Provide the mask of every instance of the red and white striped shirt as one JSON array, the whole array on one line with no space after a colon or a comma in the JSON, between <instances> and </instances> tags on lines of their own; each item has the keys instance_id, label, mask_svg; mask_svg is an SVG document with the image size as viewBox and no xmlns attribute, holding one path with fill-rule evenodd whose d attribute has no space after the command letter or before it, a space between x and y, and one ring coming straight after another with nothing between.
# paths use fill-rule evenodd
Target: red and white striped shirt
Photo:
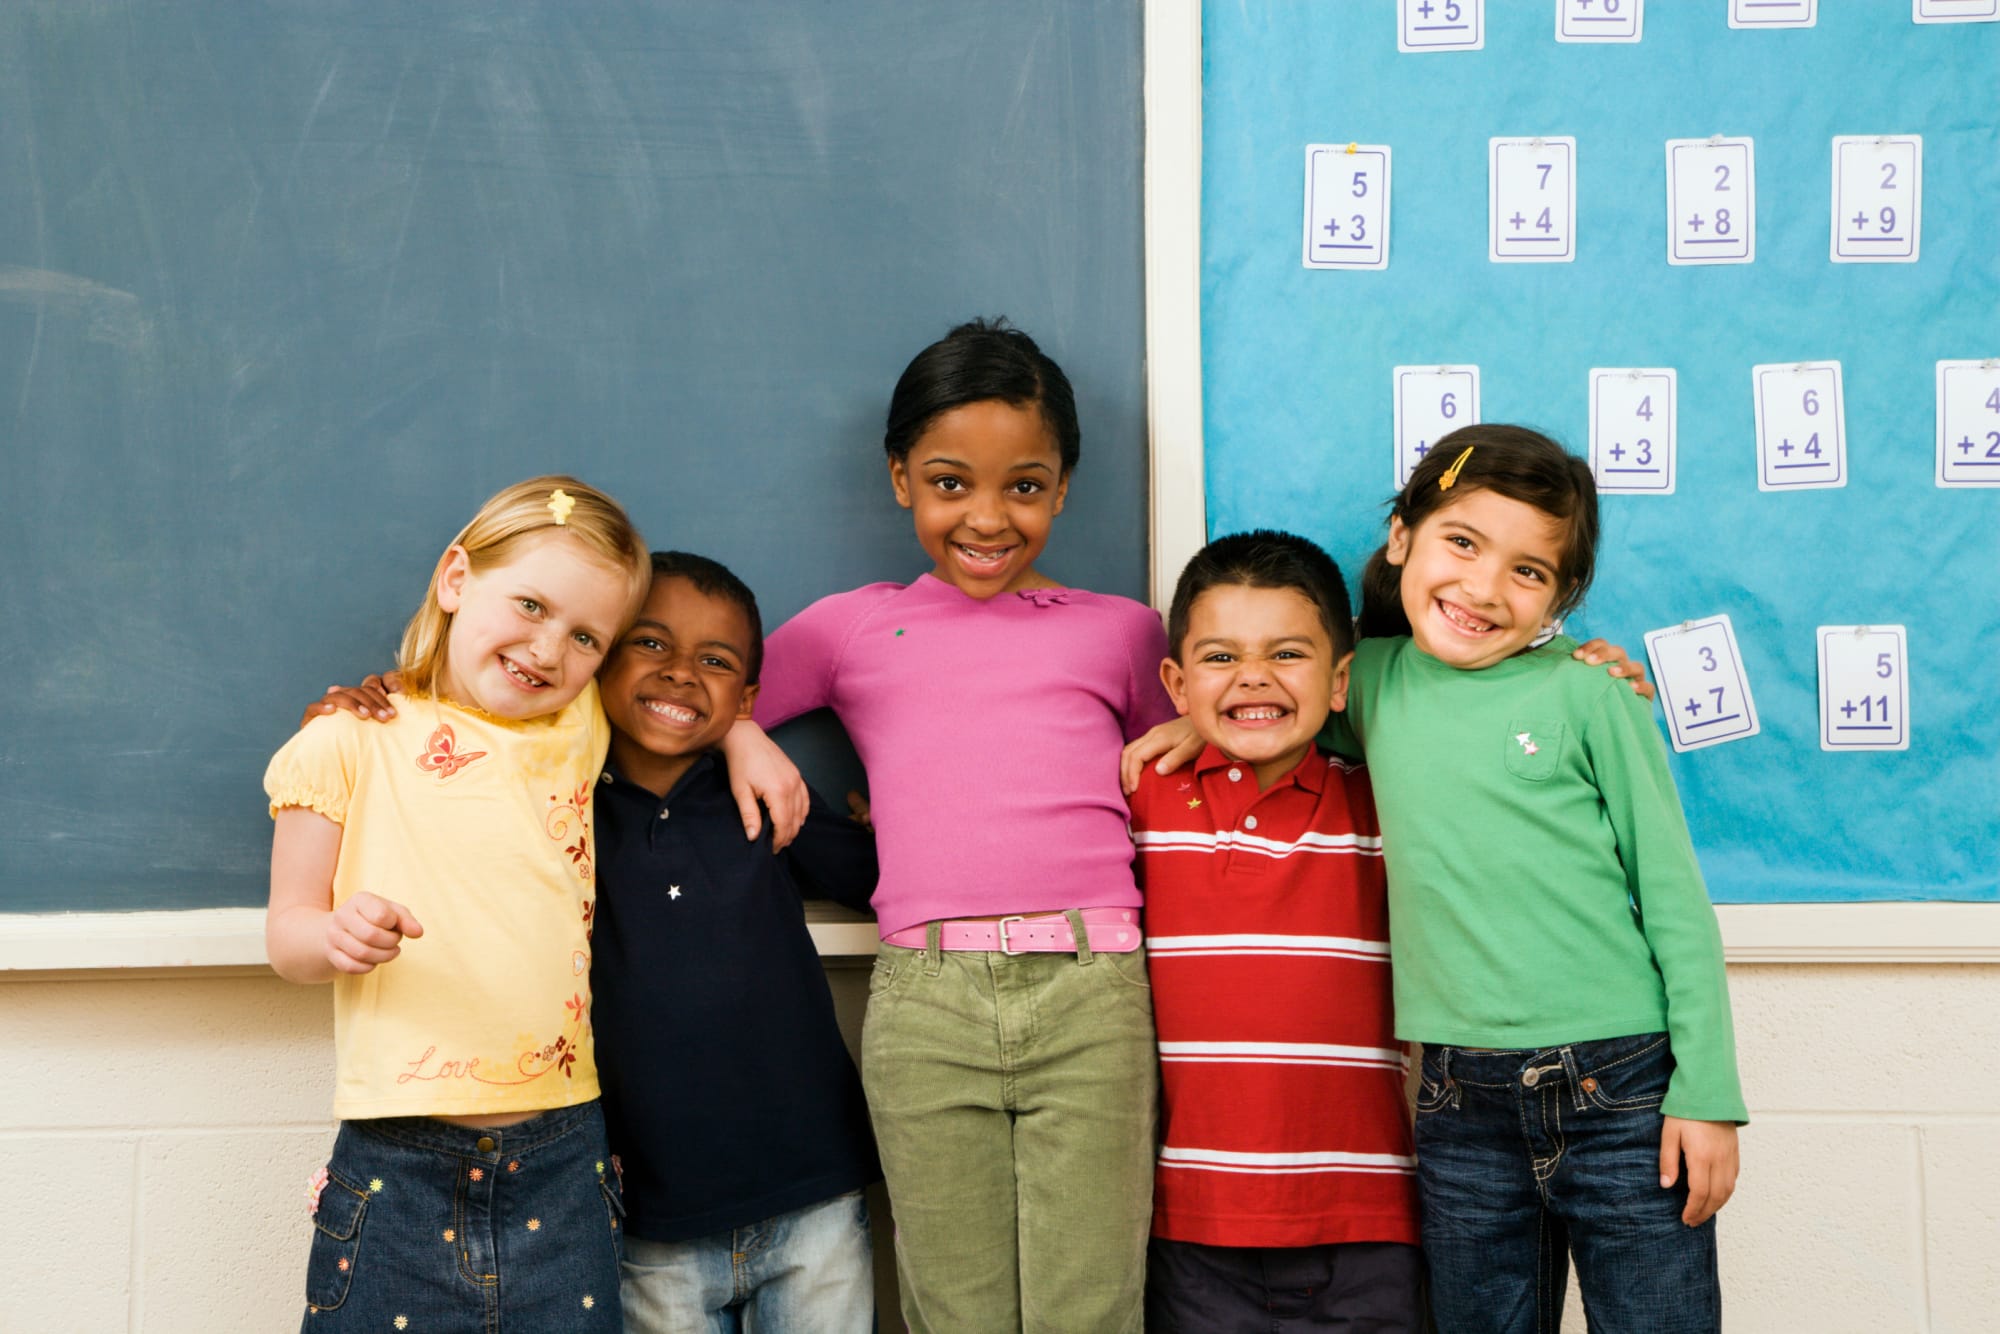
<instances>
[{"instance_id":1,"label":"red and white striped shirt","mask_svg":"<svg viewBox=\"0 0 2000 1334\"><path fill-rule=\"evenodd\" d=\"M1379 829L1365 769L1314 749L1297 768L1260 793L1254 771L1209 746L1193 766L1164 777L1148 769L1131 801L1163 1080L1162 1135L1155 1190L1154 1236L1209 1245L1291 1247L1359 1241L1418 1242L1414 1154L1405 1090L1408 1060L1394 1036L1385 885Z\"/></svg>"}]
</instances>

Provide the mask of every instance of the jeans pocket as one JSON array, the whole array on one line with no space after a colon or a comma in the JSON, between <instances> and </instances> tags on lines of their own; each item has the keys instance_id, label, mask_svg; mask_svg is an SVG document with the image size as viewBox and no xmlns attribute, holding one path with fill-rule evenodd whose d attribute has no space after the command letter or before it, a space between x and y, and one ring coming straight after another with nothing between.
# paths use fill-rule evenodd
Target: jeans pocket
<instances>
[{"instance_id":1,"label":"jeans pocket","mask_svg":"<svg viewBox=\"0 0 2000 1334\"><path fill-rule=\"evenodd\" d=\"M362 1224L368 1203L367 1192L330 1171L312 1219L314 1227L307 1274L307 1302L314 1311L335 1310L346 1300L358 1260Z\"/></svg>"},{"instance_id":2,"label":"jeans pocket","mask_svg":"<svg viewBox=\"0 0 2000 1334\"><path fill-rule=\"evenodd\" d=\"M613 1251L614 1260L623 1260L623 1234L627 1212L622 1197L622 1187L615 1172L600 1171L599 1176L600 1189L606 1208Z\"/></svg>"},{"instance_id":3,"label":"jeans pocket","mask_svg":"<svg viewBox=\"0 0 2000 1334\"><path fill-rule=\"evenodd\" d=\"M1453 1084L1442 1074L1441 1065L1427 1047L1419 1066L1419 1082L1414 1108L1419 1116L1433 1113L1442 1109L1453 1100Z\"/></svg>"},{"instance_id":4,"label":"jeans pocket","mask_svg":"<svg viewBox=\"0 0 2000 1334\"><path fill-rule=\"evenodd\" d=\"M1579 1050L1579 1089L1592 1104L1603 1110L1617 1112L1658 1112L1666 1095L1674 1066L1666 1034L1659 1034L1636 1050L1615 1054L1605 1053L1602 1059L1591 1061L1588 1048Z\"/></svg>"},{"instance_id":5,"label":"jeans pocket","mask_svg":"<svg viewBox=\"0 0 2000 1334\"><path fill-rule=\"evenodd\" d=\"M1105 963L1115 977L1125 984L1148 992L1152 991L1145 952L1143 948L1117 953L1096 952L1092 955L1093 961Z\"/></svg>"},{"instance_id":6,"label":"jeans pocket","mask_svg":"<svg viewBox=\"0 0 2000 1334\"><path fill-rule=\"evenodd\" d=\"M894 986L898 978L904 975L913 962L894 957L878 954L874 961L868 984L868 995L871 999L886 993Z\"/></svg>"}]
</instances>

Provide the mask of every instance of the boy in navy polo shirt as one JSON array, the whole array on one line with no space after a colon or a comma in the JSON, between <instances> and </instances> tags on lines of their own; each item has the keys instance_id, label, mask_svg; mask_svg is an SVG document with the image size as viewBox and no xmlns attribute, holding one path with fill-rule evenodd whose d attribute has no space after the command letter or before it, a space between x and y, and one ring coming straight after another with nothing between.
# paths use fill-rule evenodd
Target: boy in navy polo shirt
<instances>
[{"instance_id":1,"label":"boy in navy polo shirt","mask_svg":"<svg viewBox=\"0 0 2000 1334\"><path fill-rule=\"evenodd\" d=\"M1217 539L1196 555L1181 576L1167 621L1171 652L1161 674L1174 703L1206 745L1192 766L1164 776L1148 765L1131 800L1162 1072L1161 1135L1147 1281L1147 1330L1210 1334L1334 1327L1396 1332L1423 1329L1414 1154L1405 1090L1406 1054L1394 1037L1382 845L1367 777L1360 766L1318 750L1314 740L1333 710L1344 708L1353 635L1346 589L1336 565L1313 543L1284 533L1258 532Z\"/></svg>"},{"instance_id":2,"label":"boy in navy polo shirt","mask_svg":"<svg viewBox=\"0 0 2000 1334\"><path fill-rule=\"evenodd\" d=\"M817 798L795 841L774 857L768 830L747 842L717 743L737 718L751 715L762 652L761 623L753 593L717 562L684 553L655 553L653 586L638 619L607 659L597 679L614 737L596 800L599 886L593 943L593 1017L608 1130L622 1172L626 1209L623 1297L627 1329L653 1331L735 1328L861 1334L873 1328L873 1279L863 1187L879 1178L862 1088L839 1031L820 961L804 923L801 894L865 908L878 874L872 834Z\"/></svg>"}]
</instances>

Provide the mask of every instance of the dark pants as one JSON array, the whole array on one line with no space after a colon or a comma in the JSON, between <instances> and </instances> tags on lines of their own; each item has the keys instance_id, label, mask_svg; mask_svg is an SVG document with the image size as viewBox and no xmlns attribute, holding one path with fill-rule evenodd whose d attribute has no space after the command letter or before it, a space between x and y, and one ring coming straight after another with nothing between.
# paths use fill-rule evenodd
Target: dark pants
<instances>
[{"instance_id":1,"label":"dark pants","mask_svg":"<svg viewBox=\"0 0 2000 1334\"><path fill-rule=\"evenodd\" d=\"M303 1334L409 1329L437 1334L487 1334L491 1331L562 1331L566 1334L618 1334L622 1323L619 1297L620 1201L610 1172L600 1105L594 1100L502 1128L470 1129L427 1118L348 1120L340 1127L313 1224Z\"/></svg>"},{"instance_id":2,"label":"dark pants","mask_svg":"<svg viewBox=\"0 0 2000 1334\"><path fill-rule=\"evenodd\" d=\"M1560 1325L1570 1258L1574 1258L1591 1334L1713 1334L1721 1328L1715 1220L1690 1229L1679 1218L1687 1200L1685 1173L1671 1190L1659 1187L1660 1109L1674 1065L1665 1033L1652 1033L1535 1050L1497 1051L1425 1047L1416 1126L1424 1247L1440 1334L1555 1334Z\"/></svg>"},{"instance_id":3,"label":"dark pants","mask_svg":"<svg viewBox=\"0 0 2000 1334\"><path fill-rule=\"evenodd\" d=\"M1422 1261L1417 1247L1402 1244L1363 1242L1291 1248L1219 1247L1154 1238L1149 1245L1146 1291L1147 1334L1279 1334L1307 1330L1337 1330L1352 1334L1420 1334L1425 1328L1422 1312Z\"/></svg>"}]
</instances>

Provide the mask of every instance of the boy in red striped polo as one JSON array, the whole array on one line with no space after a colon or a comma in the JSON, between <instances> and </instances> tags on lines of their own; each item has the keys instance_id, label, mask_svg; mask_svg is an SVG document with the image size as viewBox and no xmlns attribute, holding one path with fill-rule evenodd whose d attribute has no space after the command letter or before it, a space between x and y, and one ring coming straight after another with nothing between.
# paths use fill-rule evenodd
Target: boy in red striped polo
<instances>
[{"instance_id":1,"label":"boy in red striped polo","mask_svg":"<svg viewBox=\"0 0 2000 1334\"><path fill-rule=\"evenodd\" d=\"M1131 800L1164 1089L1147 1291L1147 1330L1225 1334L1330 1327L1403 1332L1423 1329L1413 1148L1405 1094L1406 1054L1394 1037L1384 876L1376 814L1363 768L1319 750L1313 741L1332 711L1344 707L1354 636L1339 568L1313 543L1284 533L1254 532L1213 541L1183 571L1169 614L1165 686L1206 747L1194 766L1163 776L1148 768Z\"/></svg>"}]
</instances>

